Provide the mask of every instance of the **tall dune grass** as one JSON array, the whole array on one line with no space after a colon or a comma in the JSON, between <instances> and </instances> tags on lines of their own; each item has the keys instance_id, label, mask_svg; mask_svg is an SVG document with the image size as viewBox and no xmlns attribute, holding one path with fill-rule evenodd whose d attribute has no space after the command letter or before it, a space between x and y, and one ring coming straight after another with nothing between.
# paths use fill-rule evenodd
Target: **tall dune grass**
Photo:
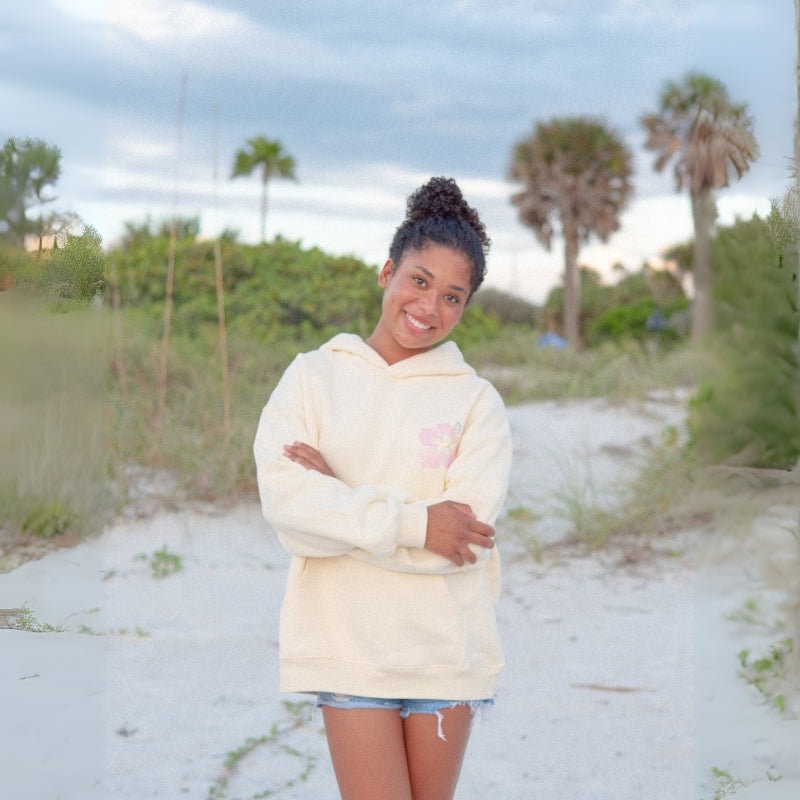
<instances>
[{"instance_id":1,"label":"tall dune grass","mask_svg":"<svg viewBox=\"0 0 800 800\"><path fill-rule=\"evenodd\" d=\"M168 470L174 478L174 491L179 497L216 502L230 500L255 489L252 443L260 412L283 371L297 350L298 345L267 345L256 343L240 334L228 335L229 375L232 392L229 431L225 419L224 379L220 368L219 341L216 329L199 329L193 337L173 333L168 360L164 427L157 443L155 433L160 342L157 335L158 323L139 314L123 314L122 329L122 357L126 374L125 389L115 380L111 390L117 477L124 491L126 487L126 471L133 466L141 470Z\"/></svg>"},{"instance_id":2,"label":"tall dune grass","mask_svg":"<svg viewBox=\"0 0 800 800\"><path fill-rule=\"evenodd\" d=\"M255 489L252 442L261 409L291 359L298 352L318 346L320 341L287 339L278 344L265 345L254 342L238 331L228 335L229 371L233 390L230 435L225 434L222 381L216 329L198 330L194 337L174 336L169 361L166 418L160 446L154 449L153 421L157 412L155 379L159 358L157 322L130 312L123 317L124 358L127 390L115 382L111 393L114 416L115 449L121 465L173 471L180 495L213 501L228 500ZM633 347L586 353L547 350L533 346L533 338L522 342L518 333L510 333L507 340L469 349L468 356L481 373L493 380L509 404L549 399L611 395L621 400L643 397L649 390L689 385L694 378L695 360L687 350L658 357Z\"/></svg>"},{"instance_id":3,"label":"tall dune grass","mask_svg":"<svg viewBox=\"0 0 800 800\"><path fill-rule=\"evenodd\" d=\"M15 380L2 382L0 434L3 455L0 470L0 524L18 528L36 509L60 510L78 532L90 531L132 498L144 475L161 502L172 500L230 501L256 491L251 445L261 409L294 354L321 344L312 338L297 341L287 329L285 339L265 346L240 331L229 335L229 372L232 389L230 431L226 431L218 336L215 327L197 328L192 335L174 334L170 343L164 427L159 441L155 434L160 356L160 320L142 311L125 310L117 320L113 359L110 310L94 307L61 315L13 303L8 295L0 295L0 368ZM698 362L687 350L660 355L632 345L580 353L536 348L533 336L514 331L482 346L471 346L466 355L481 373L493 380L509 404L571 397L610 396L621 400L643 397L649 390L691 385ZM117 379L120 366L126 380Z\"/></svg>"},{"instance_id":4,"label":"tall dune grass","mask_svg":"<svg viewBox=\"0 0 800 800\"><path fill-rule=\"evenodd\" d=\"M89 307L64 313L49 313L37 302L21 300L10 294L0 294L0 505L0 527L25 527L46 536L72 528L86 533L95 530L113 506L114 495L110 477L110 443L107 398L107 317L102 308Z\"/></svg>"},{"instance_id":5,"label":"tall dune grass","mask_svg":"<svg viewBox=\"0 0 800 800\"><path fill-rule=\"evenodd\" d=\"M639 400L656 389L692 388L703 371L705 356L686 345L678 348L659 349L656 341L643 344L636 342L612 343L585 351L562 350L537 346L535 332L527 333L514 332L507 337L496 340L467 353L469 359L479 372L491 380L509 405L538 401L598 397L619 401Z\"/></svg>"}]
</instances>

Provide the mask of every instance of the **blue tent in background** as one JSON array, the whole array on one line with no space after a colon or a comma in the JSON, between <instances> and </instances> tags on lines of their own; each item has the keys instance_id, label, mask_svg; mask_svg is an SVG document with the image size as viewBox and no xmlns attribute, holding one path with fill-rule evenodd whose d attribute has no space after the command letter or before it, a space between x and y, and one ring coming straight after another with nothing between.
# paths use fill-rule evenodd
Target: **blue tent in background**
<instances>
[{"instance_id":1,"label":"blue tent in background","mask_svg":"<svg viewBox=\"0 0 800 800\"><path fill-rule=\"evenodd\" d=\"M556 333L552 332L548 332L539 337L536 343L540 346L544 346L553 347L559 349L563 349L567 347L567 342L563 337Z\"/></svg>"},{"instance_id":2,"label":"blue tent in background","mask_svg":"<svg viewBox=\"0 0 800 800\"><path fill-rule=\"evenodd\" d=\"M669 324L662 311L660 308L656 308L647 319L645 324L648 331L652 331L659 332L668 328L669 328Z\"/></svg>"}]
</instances>

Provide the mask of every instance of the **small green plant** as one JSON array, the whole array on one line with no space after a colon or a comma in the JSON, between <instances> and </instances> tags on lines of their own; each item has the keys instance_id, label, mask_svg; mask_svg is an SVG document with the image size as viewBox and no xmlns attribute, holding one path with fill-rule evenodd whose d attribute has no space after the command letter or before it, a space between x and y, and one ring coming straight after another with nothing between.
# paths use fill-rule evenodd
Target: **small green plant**
<instances>
[{"instance_id":1,"label":"small green plant","mask_svg":"<svg viewBox=\"0 0 800 800\"><path fill-rule=\"evenodd\" d=\"M610 517L610 508L604 508L600 502L600 495L594 477L590 455L586 453L582 458L571 461L561 457L558 463L563 478L562 487L554 491L555 506L552 511L556 516L572 524L572 536L577 540L597 546L605 537L606 520Z\"/></svg>"},{"instance_id":2,"label":"small green plant","mask_svg":"<svg viewBox=\"0 0 800 800\"><path fill-rule=\"evenodd\" d=\"M730 621L743 623L756 626L765 626L768 624L765 619L763 610L760 607L758 601L754 598L748 598L740 608L734 610L727 614L725 618Z\"/></svg>"},{"instance_id":3,"label":"small green plant","mask_svg":"<svg viewBox=\"0 0 800 800\"><path fill-rule=\"evenodd\" d=\"M782 779L783 776L779 773L775 772L775 766L771 764L766 773L767 777L770 782L776 782Z\"/></svg>"},{"instance_id":4,"label":"small green plant","mask_svg":"<svg viewBox=\"0 0 800 800\"><path fill-rule=\"evenodd\" d=\"M713 796L713 800L720 800L735 795L740 789L745 788L748 784L744 781L738 778L734 778L729 772L713 766L710 770L718 782Z\"/></svg>"},{"instance_id":5,"label":"small green plant","mask_svg":"<svg viewBox=\"0 0 800 800\"><path fill-rule=\"evenodd\" d=\"M22 530L32 533L42 538L49 539L67 532L77 519L77 515L66 509L58 502L38 505L25 516L22 522Z\"/></svg>"},{"instance_id":6,"label":"small green plant","mask_svg":"<svg viewBox=\"0 0 800 800\"><path fill-rule=\"evenodd\" d=\"M134 629L133 634L141 638L146 638L152 635L137 625ZM124 636L128 635L130 632L128 628L121 628L117 630L118 635Z\"/></svg>"},{"instance_id":7,"label":"small green plant","mask_svg":"<svg viewBox=\"0 0 800 800\"><path fill-rule=\"evenodd\" d=\"M183 570L182 560L180 556L169 551L165 544L161 549L156 551L149 558L144 554L139 554L135 556L135 560L148 561L154 578L164 578Z\"/></svg>"},{"instance_id":8,"label":"small green plant","mask_svg":"<svg viewBox=\"0 0 800 800\"><path fill-rule=\"evenodd\" d=\"M751 660L749 650L742 650L738 655L740 666L739 674L750 684L754 686L768 702L776 707L783 713L786 707L785 698L780 688L787 676L788 658L792 652L794 643L792 637L787 637L773 644L765 656Z\"/></svg>"},{"instance_id":9,"label":"small green plant","mask_svg":"<svg viewBox=\"0 0 800 800\"><path fill-rule=\"evenodd\" d=\"M588 452L580 463L561 460L560 467L563 477L563 487L554 493L555 503L553 513L572 524L572 536L594 549L603 546L611 539L646 534L652 537L679 530L689 521L703 517L702 504L692 495L694 465L683 444L678 430L672 425L663 431L660 441L638 456L637 472L630 481L617 487L617 497L601 502L605 493L597 488Z\"/></svg>"},{"instance_id":10,"label":"small green plant","mask_svg":"<svg viewBox=\"0 0 800 800\"><path fill-rule=\"evenodd\" d=\"M529 509L523 506L519 506L511 508L507 512L507 516L512 519L527 522L533 522L538 519L537 515Z\"/></svg>"},{"instance_id":11,"label":"small green plant","mask_svg":"<svg viewBox=\"0 0 800 800\"><path fill-rule=\"evenodd\" d=\"M16 620L12 627L16 629L31 632L64 632L64 628L60 626L54 626L48 623L44 623L39 620L32 611L27 604L24 604L17 615Z\"/></svg>"},{"instance_id":12,"label":"small green plant","mask_svg":"<svg viewBox=\"0 0 800 800\"><path fill-rule=\"evenodd\" d=\"M522 505L507 509L504 522L512 536L538 564L542 559L542 551L541 544L532 527L541 517Z\"/></svg>"},{"instance_id":13,"label":"small green plant","mask_svg":"<svg viewBox=\"0 0 800 800\"><path fill-rule=\"evenodd\" d=\"M296 785L298 781L306 782L316 766L316 757L312 754L303 753L282 740L288 734L295 730L306 726L310 723L313 703L309 701L284 701L283 705L290 717L283 725L273 724L269 733L259 737L248 737L242 745L227 754L221 774L210 787L206 800L226 800L229 783L243 759L261 747L272 747L300 761L300 770L295 777L286 780L276 788L270 788L251 795L247 800L260 800L264 798L276 796Z\"/></svg>"},{"instance_id":14,"label":"small green plant","mask_svg":"<svg viewBox=\"0 0 800 800\"><path fill-rule=\"evenodd\" d=\"M79 627L78 633L83 634L95 636L99 636L104 634L99 633L89 626L85 624L81 624Z\"/></svg>"}]
</instances>

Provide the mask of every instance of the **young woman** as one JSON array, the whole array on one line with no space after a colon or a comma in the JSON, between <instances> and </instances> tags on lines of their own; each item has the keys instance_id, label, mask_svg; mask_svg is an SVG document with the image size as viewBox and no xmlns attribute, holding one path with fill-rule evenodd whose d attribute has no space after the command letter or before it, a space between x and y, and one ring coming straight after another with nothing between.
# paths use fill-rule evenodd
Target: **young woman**
<instances>
[{"instance_id":1,"label":"young woman","mask_svg":"<svg viewBox=\"0 0 800 800\"><path fill-rule=\"evenodd\" d=\"M512 445L503 403L493 387L466 364L454 342L441 343L458 324L468 300L483 280L488 241L482 222L451 179L433 178L409 197L406 221L396 230L387 261L377 278L383 293L381 318L366 342L354 334L339 334L315 352L299 355L285 373L262 412L254 447L263 513L292 557L280 625L281 692L317 692L339 788L343 800L443 800L453 797L475 710L493 701L495 679L504 665L494 616L499 590L499 565L491 528L506 496Z\"/></svg>"}]
</instances>

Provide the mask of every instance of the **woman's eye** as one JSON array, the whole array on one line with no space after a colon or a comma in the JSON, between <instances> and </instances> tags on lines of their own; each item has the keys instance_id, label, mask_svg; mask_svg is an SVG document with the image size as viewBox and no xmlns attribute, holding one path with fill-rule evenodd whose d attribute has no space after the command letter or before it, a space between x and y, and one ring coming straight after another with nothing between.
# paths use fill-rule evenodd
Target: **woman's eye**
<instances>
[{"instance_id":1,"label":"woman's eye","mask_svg":"<svg viewBox=\"0 0 800 800\"><path fill-rule=\"evenodd\" d=\"M426 281L422 278L418 276L414 276L413 280L417 285L424 286Z\"/></svg>"},{"instance_id":2,"label":"woman's eye","mask_svg":"<svg viewBox=\"0 0 800 800\"><path fill-rule=\"evenodd\" d=\"M453 295L446 295L446 299L449 303L453 303L456 304L460 302L459 298Z\"/></svg>"}]
</instances>

